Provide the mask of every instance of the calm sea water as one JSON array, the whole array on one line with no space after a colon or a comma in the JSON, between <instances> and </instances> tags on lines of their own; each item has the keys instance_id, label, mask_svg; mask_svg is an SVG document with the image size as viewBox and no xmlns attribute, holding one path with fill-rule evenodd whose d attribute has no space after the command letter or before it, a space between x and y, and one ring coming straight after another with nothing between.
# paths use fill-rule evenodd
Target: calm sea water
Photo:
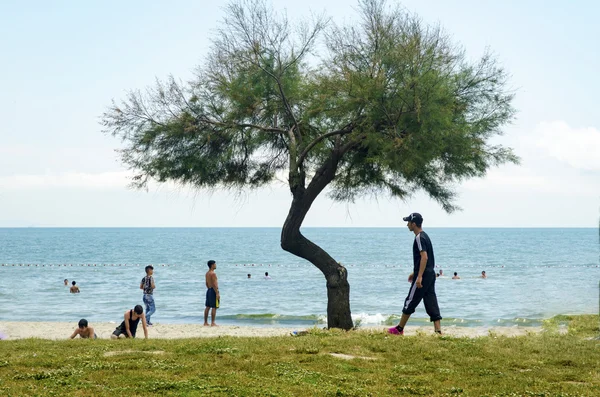
<instances>
[{"instance_id":1,"label":"calm sea water","mask_svg":"<svg viewBox=\"0 0 600 397\"><path fill-rule=\"evenodd\" d=\"M326 286L322 274L311 264L280 249L280 228L46 228L0 229L0 321L76 321L85 316L90 322L120 321L123 311L143 302L139 285L146 263L155 265L155 297L157 310L152 322L163 323L202 323L205 294L204 276L207 260L216 259L221 295L221 305L217 318L221 323L262 326L308 326L326 322ZM598 313L600 275L598 233L597 229L486 229L426 228L434 246L437 265L447 276L437 280L436 289L445 325L538 325L542 320L557 314ZM396 321L409 288L407 277L412 268L412 242L415 236L405 228L305 228L302 232L349 268L352 316L366 324L382 324ZM65 278L77 281L81 294L70 294L63 284ZM411 320L412 324L427 321L422 304ZM462 280L452 280L449 276L456 270ZM483 269L488 273L489 279L477 278ZM271 280L264 280L264 272L269 272Z\"/></svg>"}]
</instances>

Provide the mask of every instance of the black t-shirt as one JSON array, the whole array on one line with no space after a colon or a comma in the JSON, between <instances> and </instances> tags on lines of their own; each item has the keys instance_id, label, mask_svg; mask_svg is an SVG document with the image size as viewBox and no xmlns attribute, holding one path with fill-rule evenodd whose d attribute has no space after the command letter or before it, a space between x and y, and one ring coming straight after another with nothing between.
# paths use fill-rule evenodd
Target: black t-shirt
<instances>
[{"instance_id":1,"label":"black t-shirt","mask_svg":"<svg viewBox=\"0 0 600 397\"><path fill-rule=\"evenodd\" d=\"M421 258L420 251L426 251L428 256L425 272L434 272L435 262L433 249L431 241L428 235L422 230L415 238L413 245L414 274L415 278L418 276L420 265Z\"/></svg>"}]
</instances>

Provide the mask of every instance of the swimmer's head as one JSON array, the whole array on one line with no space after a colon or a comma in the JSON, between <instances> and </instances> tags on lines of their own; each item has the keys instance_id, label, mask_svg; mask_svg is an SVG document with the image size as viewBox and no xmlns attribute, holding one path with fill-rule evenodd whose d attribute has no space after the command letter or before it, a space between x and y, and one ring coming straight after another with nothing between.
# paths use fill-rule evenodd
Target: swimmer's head
<instances>
[{"instance_id":1,"label":"swimmer's head","mask_svg":"<svg viewBox=\"0 0 600 397\"><path fill-rule=\"evenodd\" d=\"M72 281L72 285L75 286L76 285L76 281Z\"/></svg>"},{"instance_id":2,"label":"swimmer's head","mask_svg":"<svg viewBox=\"0 0 600 397\"><path fill-rule=\"evenodd\" d=\"M211 269L215 269L216 267L216 262L213 260L209 260L207 263L208 268ZM214 264L214 268L213 266Z\"/></svg>"},{"instance_id":3,"label":"swimmer's head","mask_svg":"<svg viewBox=\"0 0 600 397\"><path fill-rule=\"evenodd\" d=\"M143 313L143 309L141 305L137 305L134 307L134 311L137 315L141 315Z\"/></svg>"},{"instance_id":4,"label":"swimmer's head","mask_svg":"<svg viewBox=\"0 0 600 397\"><path fill-rule=\"evenodd\" d=\"M85 319L81 319L78 324L78 327L81 329L88 327L88 321Z\"/></svg>"}]
</instances>

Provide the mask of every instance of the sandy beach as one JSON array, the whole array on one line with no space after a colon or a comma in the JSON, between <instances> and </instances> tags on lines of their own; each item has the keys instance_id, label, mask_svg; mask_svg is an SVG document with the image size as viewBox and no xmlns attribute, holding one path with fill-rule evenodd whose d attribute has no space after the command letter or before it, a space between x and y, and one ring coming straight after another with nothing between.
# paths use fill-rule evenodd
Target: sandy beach
<instances>
[{"instance_id":1,"label":"sandy beach","mask_svg":"<svg viewBox=\"0 0 600 397\"><path fill-rule=\"evenodd\" d=\"M199 324L157 324L149 328L149 339L168 339L214 337L230 336L243 337L268 337L292 335L293 331L302 332L302 329L295 328L230 326L206 327ZM7 340L30 338L37 338L55 340L67 339L76 327L76 323L58 322L0 322L0 338ZM465 327L449 326L443 328L445 335L455 337L476 337L487 336L491 334L501 336L521 336L530 333L538 333L543 330L539 327ZM109 339L117 324L113 323L95 323L90 325L94 328L99 339ZM405 335L432 334L432 327L408 326L405 330ZM372 326L370 327L361 327L358 332L384 332L387 326ZM137 332L138 337L143 337L143 330L140 325Z\"/></svg>"}]
</instances>

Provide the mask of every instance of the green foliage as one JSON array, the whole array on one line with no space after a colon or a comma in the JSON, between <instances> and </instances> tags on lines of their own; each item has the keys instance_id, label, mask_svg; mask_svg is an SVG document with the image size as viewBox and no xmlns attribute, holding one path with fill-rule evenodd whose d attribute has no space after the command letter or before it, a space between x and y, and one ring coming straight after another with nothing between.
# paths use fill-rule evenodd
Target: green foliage
<instances>
[{"instance_id":1,"label":"green foliage","mask_svg":"<svg viewBox=\"0 0 600 397\"><path fill-rule=\"evenodd\" d=\"M284 14L278 14L261 0L242 1L229 3L205 62L198 70L196 79L189 83L181 83L172 78L145 92L133 91L122 104L113 104L101 119L106 131L123 139L122 161L138 173L134 181L135 186L144 187L149 180L173 181L199 188L254 188L272 181L278 171L289 171L290 188L305 187L305 175L318 177L320 168L330 165L337 171L330 183L330 196L337 200L350 201L361 195L385 192L397 197L404 197L421 188L449 211L454 209L454 184L462 179L481 176L492 166L517 160L510 149L490 144L490 138L500 134L502 129L513 117L512 94L507 86L507 74L488 52L476 63L468 62L463 51L438 27L429 26L397 5L388 6L384 0L359 0L359 22L337 27L323 16L292 25Z\"/></svg>"},{"instance_id":2,"label":"green foliage","mask_svg":"<svg viewBox=\"0 0 600 397\"><path fill-rule=\"evenodd\" d=\"M172 340L88 340L66 341L35 340L1 341L0 346L0 396L58 396L69 395L86 396L143 395L154 394L168 396L316 396L380 396L403 395L452 396L591 396L600 394L600 352L597 340L588 337L590 332L597 332L598 315L567 316L568 333L564 335L548 332L519 337L438 338L432 335L393 337L379 331L312 330L301 337L241 338L230 337ZM340 353L354 357L349 360L334 357L329 353Z\"/></svg>"}]
</instances>

